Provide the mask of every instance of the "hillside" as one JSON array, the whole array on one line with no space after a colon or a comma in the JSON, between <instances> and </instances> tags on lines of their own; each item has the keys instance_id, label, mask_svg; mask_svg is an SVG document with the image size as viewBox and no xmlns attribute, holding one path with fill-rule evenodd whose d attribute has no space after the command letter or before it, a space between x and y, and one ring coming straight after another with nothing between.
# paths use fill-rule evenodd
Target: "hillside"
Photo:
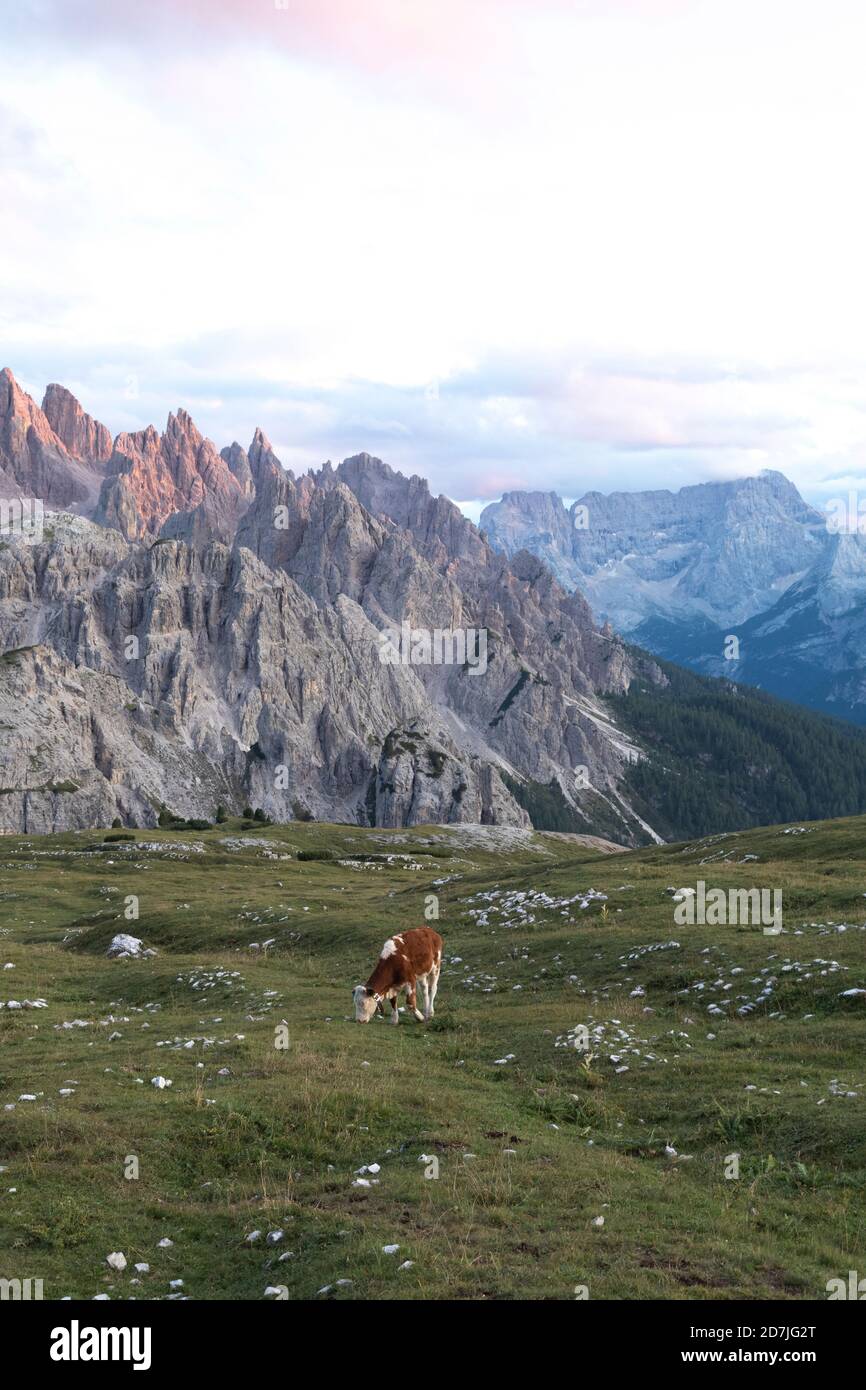
<instances>
[{"instance_id":1,"label":"hillside","mask_svg":"<svg viewBox=\"0 0 866 1390\"><path fill-rule=\"evenodd\" d=\"M698 835L787 821L795 818L822 819L858 813L866 803L866 731L727 680L704 678L662 661L665 684L634 681L625 695L608 700L615 720L649 755L628 768L625 779L630 802L669 840L679 840Z\"/></svg>"},{"instance_id":2,"label":"hillside","mask_svg":"<svg viewBox=\"0 0 866 1390\"><path fill-rule=\"evenodd\" d=\"M866 1233L861 1194L866 1175L864 819L760 829L625 853L510 827L465 826L383 830L317 825L140 833L130 842L91 833L0 839L5 1009L0 1010L4 1273L45 1279L45 1296L261 1299L270 1287L293 1299L574 1299L583 1287L592 1299L814 1299L850 1267ZM433 1025L350 1023L350 988L368 975L387 934L422 921L428 894L437 894L446 957ZM759 927L676 926L670 890L703 879L713 886L783 889L784 934L768 938ZM132 932L158 953L141 960L107 960L106 945L118 931ZM570 1045L579 1024L590 1029L590 1055ZM121 1274L105 1265L116 1250L129 1262ZM739 1179L725 1178L731 1154L739 1155ZM290 1046L274 1047L282 1019Z\"/></svg>"}]
</instances>

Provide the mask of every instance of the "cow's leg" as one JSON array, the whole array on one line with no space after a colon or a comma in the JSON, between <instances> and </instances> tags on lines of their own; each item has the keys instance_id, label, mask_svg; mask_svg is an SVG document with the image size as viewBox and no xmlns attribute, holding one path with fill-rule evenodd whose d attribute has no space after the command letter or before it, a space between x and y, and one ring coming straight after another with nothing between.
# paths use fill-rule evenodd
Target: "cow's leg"
<instances>
[{"instance_id":1,"label":"cow's leg","mask_svg":"<svg viewBox=\"0 0 866 1390\"><path fill-rule=\"evenodd\" d=\"M392 1024L397 1025L399 1021L398 1002L398 991L395 991L391 998L392 1012L390 1020Z\"/></svg>"},{"instance_id":2,"label":"cow's leg","mask_svg":"<svg viewBox=\"0 0 866 1390\"><path fill-rule=\"evenodd\" d=\"M424 1021L424 1014L418 1009L417 1004L416 986L417 981L407 985L407 1001L415 1016L420 1021ZM420 982L424 988L425 982L422 976Z\"/></svg>"},{"instance_id":3,"label":"cow's leg","mask_svg":"<svg viewBox=\"0 0 866 1390\"><path fill-rule=\"evenodd\" d=\"M441 963L435 965L430 973L429 980L429 995L428 1018L434 1017L434 1006L438 985L439 976L441 968Z\"/></svg>"},{"instance_id":4,"label":"cow's leg","mask_svg":"<svg viewBox=\"0 0 866 1390\"><path fill-rule=\"evenodd\" d=\"M429 975L425 975L418 978L423 990L423 1011L418 1014L418 1018L426 1022L429 1016Z\"/></svg>"}]
</instances>

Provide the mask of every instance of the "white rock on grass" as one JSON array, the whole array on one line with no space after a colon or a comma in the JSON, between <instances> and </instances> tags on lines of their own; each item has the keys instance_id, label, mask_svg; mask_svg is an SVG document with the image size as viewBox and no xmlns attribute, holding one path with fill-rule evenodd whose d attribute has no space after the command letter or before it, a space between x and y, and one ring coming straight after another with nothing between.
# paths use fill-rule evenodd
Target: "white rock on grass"
<instances>
[{"instance_id":1,"label":"white rock on grass","mask_svg":"<svg viewBox=\"0 0 866 1390\"><path fill-rule=\"evenodd\" d=\"M121 1252L112 1252L107 1257L107 1264L112 1268L119 1271L123 1271L127 1266L127 1261L125 1255Z\"/></svg>"},{"instance_id":2,"label":"white rock on grass","mask_svg":"<svg viewBox=\"0 0 866 1390\"><path fill-rule=\"evenodd\" d=\"M106 952L107 957L113 959L140 958L155 955L155 950L144 948L142 940L126 933L118 933L112 940Z\"/></svg>"},{"instance_id":3,"label":"white rock on grass","mask_svg":"<svg viewBox=\"0 0 866 1390\"><path fill-rule=\"evenodd\" d=\"M158 1089L162 1089L172 1086L172 1081L160 1075L151 1078L151 1084Z\"/></svg>"},{"instance_id":4,"label":"white rock on grass","mask_svg":"<svg viewBox=\"0 0 866 1390\"><path fill-rule=\"evenodd\" d=\"M400 1246L397 1244L390 1244L382 1247L382 1253L388 1255L396 1254L399 1250Z\"/></svg>"}]
</instances>

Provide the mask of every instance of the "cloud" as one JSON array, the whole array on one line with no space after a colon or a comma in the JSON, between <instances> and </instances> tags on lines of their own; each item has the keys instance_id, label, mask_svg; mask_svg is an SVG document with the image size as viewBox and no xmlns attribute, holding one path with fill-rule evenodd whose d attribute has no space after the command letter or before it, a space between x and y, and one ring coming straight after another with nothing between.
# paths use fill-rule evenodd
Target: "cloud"
<instances>
[{"instance_id":1,"label":"cloud","mask_svg":"<svg viewBox=\"0 0 866 1390\"><path fill-rule=\"evenodd\" d=\"M754 474L766 467L780 468L814 499L835 492L843 475L862 470L866 391L852 389L844 424L839 420L839 378L800 373L731 377L724 368L707 363L682 380L674 363L634 360L587 362L553 373L548 360L518 362L495 356L430 388L354 378L315 383L295 382L236 367L236 346L228 336L182 342L170 357L138 350L106 367L107 350L94 348L87 362L73 354L50 375L64 382L113 432L164 423L168 411L183 405L220 448L235 439L247 446L257 425L266 430L284 464L298 472L366 450L405 472L427 476L434 492L486 502L506 491L534 488L579 497L583 492L662 487ZM25 352L10 364L38 396L43 388L39 354ZM831 455L830 446L837 434L850 444ZM823 478L822 464L833 457L832 477Z\"/></svg>"},{"instance_id":2,"label":"cloud","mask_svg":"<svg viewBox=\"0 0 866 1390\"><path fill-rule=\"evenodd\" d=\"M296 0L149 0L149 4L118 4L113 0L78 0L74 6L59 0L25 0L23 16L18 18L19 32L84 48L176 51L203 46L208 49L241 45L265 47L295 61L314 61L376 79L420 76L458 91L469 75L482 84L498 63L519 59L519 26L531 15L593 14L596 4L571 5L565 0L426 0Z\"/></svg>"},{"instance_id":3,"label":"cloud","mask_svg":"<svg viewBox=\"0 0 866 1390\"><path fill-rule=\"evenodd\" d=\"M140 427L184 403L220 445L262 424L295 468L368 448L453 495L483 498L526 484L577 495L588 488L654 486L777 466L807 487L862 471L865 285L861 270L866 198L857 177L866 98L858 67L866 23L860 5L828 0L832 23L801 0L618 3L595 0L295 0L283 11L268 0L154 0L149 5L28 0L5 22L0 117L0 321L8 364L29 382L64 381L114 429Z\"/></svg>"}]
</instances>

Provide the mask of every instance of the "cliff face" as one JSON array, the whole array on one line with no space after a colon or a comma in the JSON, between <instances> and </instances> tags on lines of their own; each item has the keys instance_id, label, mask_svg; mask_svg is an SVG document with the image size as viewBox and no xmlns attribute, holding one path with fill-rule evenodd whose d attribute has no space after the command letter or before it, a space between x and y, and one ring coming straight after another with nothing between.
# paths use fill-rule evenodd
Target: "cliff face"
<instances>
[{"instance_id":1,"label":"cliff face","mask_svg":"<svg viewBox=\"0 0 866 1390\"><path fill-rule=\"evenodd\" d=\"M51 428L71 456L86 463L98 472L97 464L105 464L112 453L112 439L107 427L86 414L77 400L67 389L55 383L48 386L42 404L42 410Z\"/></svg>"},{"instance_id":2,"label":"cliff face","mask_svg":"<svg viewBox=\"0 0 866 1390\"><path fill-rule=\"evenodd\" d=\"M238 478L211 442L202 436L185 410L169 417L165 431L160 436L153 427L134 434L123 433L116 438L94 518L103 524L116 527L129 540L158 535L166 523L169 535L230 540L248 501L247 478Z\"/></svg>"},{"instance_id":3,"label":"cliff face","mask_svg":"<svg viewBox=\"0 0 866 1390\"><path fill-rule=\"evenodd\" d=\"M80 457L70 452L63 439L56 431L49 416L18 385L9 369L0 370L0 497L38 498L46 506L67 507L85 513L93 508L105 468L97 456ZM59 399L54 393L60 388L50 388L45 400L50 406L55 423L75 434L69 407L61 409Z\"/></svg>"}]
</instances>

